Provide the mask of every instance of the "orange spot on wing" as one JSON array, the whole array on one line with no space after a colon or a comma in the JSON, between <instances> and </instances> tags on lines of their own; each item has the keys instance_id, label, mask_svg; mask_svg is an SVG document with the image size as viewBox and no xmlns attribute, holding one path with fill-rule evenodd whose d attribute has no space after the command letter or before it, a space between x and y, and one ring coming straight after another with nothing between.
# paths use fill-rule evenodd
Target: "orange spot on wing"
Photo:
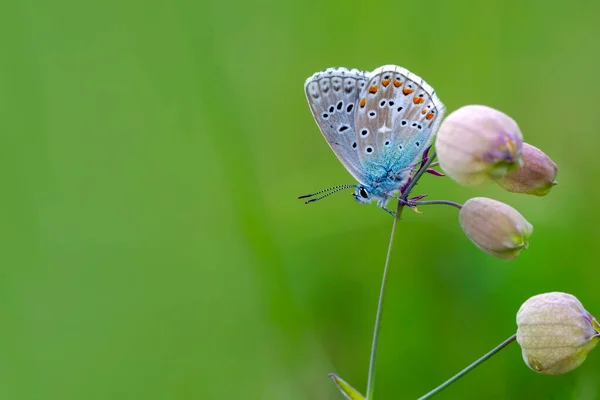
<instances>
[{"instance_id":1,"label":"orange spot on wing","mask_svg":"<svg viewBox=\"0 0 600 400\"><path fill-rule=\"evenodd\" d=\"M404 88L403 89L403 93L404 95L408 95L412 93L413 91L414 93L414 90L406 87Z\"/></svg>"},{"instance_id":2,"label":"orange spot on wing","mask_svg":"<svg viewBox=\"0 0 600 400\"><path fill-rule=\"evenodd\" d=\"M424 99L421 97L415 96L413 99L414 104L419 104L424 103Z\"/></svg>"},{"instance_id":3,"label":"orange spot on wing","mask_svg":"<svg viewBox=\"0 0 600 400\"><path fill-rule=\"evenodd\" d=\"M393 83L396 88L400 87L402 84L402 83L399 79L395 79Z\"/></svg>"},{"instance_id":4,"label":"orange spot on wing","mask_svg":"<svg viewBox=\"0 0 600 400\"><path fill-rule=\"evenodd\" d=\"M389 84L391 80L389 79L383 79L382 81L382 85L385 87L387 87Z\"/></svg>"},{"instance_id":5,"label":"orange spot on wing","mask_svg":"<svg viewBox=\"0 0 600 400\"><path fill-rule=\"evenodd\" d=\"M427 113L426 119L429 120L433 119L434 115L433 113L429 113L428 115Z\"/></svg>"},{"instance_id":6,"label":"orange spot on wing","mask_svg":"<svg viewBox=\"0 0 600 400\"><path fill-rule=\"evenodd\" d=\"M376 93L378 89L377 86L370 86L368 91L370 91L368 92L374 94Z\"/></svg>"},{"instance_id":7,"label":"orange spot on wing","mask_svg":"<svg viewBox=\"0 0 600 400\"><path fill-rule=\"evenodd\" d=\"M427 113L427 110L425 109L423 109L421 113L423 114L423 115Z\"/></svg>"},{"instance_id":8,"label":"orange spot on wing","mask_svg":"<svg viewBox=\"0 0 600 400\"><path fill-rule=\"evenodd\" d=\"M362 98L359 103L360 107L363 108L365 107L366 102L366 98Z\"/></svg>"}]
</instances>

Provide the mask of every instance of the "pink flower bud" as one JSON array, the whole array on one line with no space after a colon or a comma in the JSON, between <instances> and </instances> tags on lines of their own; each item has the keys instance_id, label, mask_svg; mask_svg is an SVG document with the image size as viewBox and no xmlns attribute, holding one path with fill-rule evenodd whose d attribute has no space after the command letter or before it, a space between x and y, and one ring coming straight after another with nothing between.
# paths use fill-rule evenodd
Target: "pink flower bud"
<instances>
[{"instance_id":1,"label":"pink flower bud","mask_svg":"<svg viewBox=\"0 0 600 400\"><path fill-rule=\"evenodd\" d=\"M521 347L523 358L528 367L537 372L545 374L560 374L568 372L576 368L583 363L589 353L596 345L599 339L600 329L597 322L575 296L566 293L554 292L538 295L530 298L523 304L517 314L517 340Z\"/></svg>"},{"instance_id":2,"label":"pink flower bud","mask_svg":"<svg viewBox=\"0 0 600 400\"><path fill-rule=\"evenodd\" d=\"M487 198L480 197L469 199L463 206L459 214L459 222L464 232L475 245L485 252L501 259L510 260L518 256L523 249L527 248L529 238L533 231L533 226L516 210L503 202Z\"/></svg>"},{"instance_id":3,"label":"pink flower bud","mask_svg":"<svg viewBox=\"0 0 600 400\"><path fill-rule=\"evenodd\" d=\"M496 181L499 185L510 192L531 194L539 196L545 196L557 183L555 179L557 174L557 166L546 154L537 148L527 143L523 143L522 156L523 164L517 169L508 173L503 177Z\"/></svg>"},{"instance_id":4,"label":"pink flower bud","mask_svg":"<svg viewBox=\"0 0 600 400\"><path fill-rule=\"evenodd\" d=\"M436 151L441 168L454 180L463 185L472 186L480 185L503 176L509 171L518 167L521 162L522 134L516 122L504 113L490 107L479 105L467 105L453 112L441 123L436 140Z\"/></svg>"}]
</instances>

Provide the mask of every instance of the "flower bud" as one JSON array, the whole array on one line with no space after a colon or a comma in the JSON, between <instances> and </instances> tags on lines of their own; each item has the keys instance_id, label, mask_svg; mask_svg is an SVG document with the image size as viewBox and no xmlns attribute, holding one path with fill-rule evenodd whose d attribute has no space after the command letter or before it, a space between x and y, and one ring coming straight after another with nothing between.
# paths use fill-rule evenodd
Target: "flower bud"
<instances>
[{"instance_id":1,"label":"flower bud","mask_svg":"<svg viewBox=\"0 0 600 400\"><path fill-rule=\"evenodd\" d=\"M545 196L557 182L555 180L557 173L557 166L546 154L537 148L527 143L523 143L522 154L522 158L523 164L517 169L508 173L503 177L496 181L501 187L511 192L531 194L539 196Z\"/></svg>"},{"instance_id":2,"label":"flower bud","mask_svg":"<svg viewBox=\"0 0 600 400\"><path fill-rule=\"evenodd\" d=\"M436 143L436 151L441 168L455 181L466 186L476 186L504 176L507 172L518 167L521 162L522 135L516 122L505 114L495 109L480 105L467 105L451 113L442 123L437 134Z\"/></svg>"},{"instance_id":3,"label":"flower bud","mask_svg":"<svg viewBox=\"0 0 600 400\"><path fill-rule=\"evenodd\" d=\"M530 298L522 305L517 314L517 340L521 347L523 358L528 367L537 372L547 374L560 374L568 372L576 368L583 363L589 353L596 345L599 339L600 328L597 322L584 308L580 301L572 295L559 292L538 295Z\"/></svg>"},{"instance_id":4,"label":"flower bud","mask_svg":"<svg viewBox=\"0 0 600 400\"><path fill-rule=\"evenodd\" d=\"M340 391L347 400L364 400L364 396L362 396L359 392L338 376L334 374L328 374L334 381Z\"/></svg>"},{"instance_id":5,"label":"flower bud","mask_svg":"<svg viewBox=\"0 0 600 400\"><path fill-rule=\"evenodd\" d=\"M533 227L518 211L506 204L489 198L478 197L469 199L463 206L459 214L459 222L464 232L475 245L485 252L501 259L510 260L518 256L520 252L528 246L528 240L533 231Z\"/></svg>"}]
</instances>

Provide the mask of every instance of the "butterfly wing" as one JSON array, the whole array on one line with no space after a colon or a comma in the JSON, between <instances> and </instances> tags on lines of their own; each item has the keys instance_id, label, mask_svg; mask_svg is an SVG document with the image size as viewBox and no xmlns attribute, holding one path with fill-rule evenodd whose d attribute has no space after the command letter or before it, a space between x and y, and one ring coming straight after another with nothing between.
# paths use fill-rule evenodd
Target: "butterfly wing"
<instances>
[{"instance_id":1,"label":"butterfly wing","mask_svg":"<svg viewBox=\"0 0 600 400\"><path fill-rule=\"evenodd\" d=\"M355 69L337 68L330 68L324 71L316 73L305 81L305 93L314 118L327 142L345 168L350 172L357 181L364 183L365 179L364 172L358 154L358 146L355 128L355 121L356 103L360 92L366 85L367 78L364 72Z\"/></svg>"},{"instance_id":2,"label":"butterfly wing","mask_svg":"<svg viewBox=\"0 0 600 400\"><path fill-rule=\"evenodd\" d=\"M444 111L444 107L432 88L418 76L399 66L388 65L378 68L369 75L369 80L359 97L355 119L358 143L358 155L367 171L381 171L375 174L410 173L410 168L419 162L425 149L430 146Z\"/></svg>"}]
</instances>

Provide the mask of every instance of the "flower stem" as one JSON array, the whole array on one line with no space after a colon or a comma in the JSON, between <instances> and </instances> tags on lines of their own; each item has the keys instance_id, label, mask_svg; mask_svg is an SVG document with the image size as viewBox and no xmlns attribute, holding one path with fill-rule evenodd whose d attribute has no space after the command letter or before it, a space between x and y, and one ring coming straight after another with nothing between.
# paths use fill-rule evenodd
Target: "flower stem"
<instances>
[{"instance_id":1,"label":"flower stem","mask_svg":"<svg viewBox=\"0 0 600 400\"><path fill-rule=\"evenodd\" d=\"M459 209L462 209L462 205L458 203L446 200L434 200L430 201L419 201L411 203L411 205L413 204L417 206L426 205L431 205L440 204L449 205L455 207Z\"/></svg>"},{"instance_id":2,"label":"flower stem","mask_svg":"<svg viewBox=\"0 0 600 400\"><path fill-rule=\"evenodd\" d=\"M396 218L394 218L386 257L377 308L370 358L366 396L366 400L373 400L376 356L377 352L379 333L381 322L389 264L397 222L401 215L407 198L419 179L433 161L435 157L435 151L421 166L404 192L401 196L396 209Z\"/></svg>"},{"instance_id":3,"label":"flower stem","mask_svg":"<svg viewBox=\"0 0 600 400\"><path fill-rule=\"evenodd\" d=\"M389 263L397 222L401 215L404 207L399 200L396 214L396 218L394 218L385 262L377 309L372 344L370 358L368 377L366 396L366 400L373 400L375 369L375 364L377 351L379 332L383 307L383 303L387 278Z\"/></svg>"},{"instance_id":4,"label":"flower stem","mask_svg":"<svg viewBox=\"0 0 600 400\"><path fill-rule=\"evenodd\" d=\"M516 333L511 336L499 345L483 356L458 373L448 380L441 385L431 391L418 399L419 400L424 400L430 398L452 384L460 378L501 350L516 339Z\"/></svg>"},{"instance_id":5,"label":"flower stem","mask_svg":"<svg viewBox=\"0 0 600 400\"><path fill-rule=\"evenodd\" d=\"M413 179L405 191L401 196L401 199L406 200L414 187L417 183L420 178L426 171L432 163L436 156L435 150L426 160L421 166L413 178Z\"/></svg>"}]
</instances>

